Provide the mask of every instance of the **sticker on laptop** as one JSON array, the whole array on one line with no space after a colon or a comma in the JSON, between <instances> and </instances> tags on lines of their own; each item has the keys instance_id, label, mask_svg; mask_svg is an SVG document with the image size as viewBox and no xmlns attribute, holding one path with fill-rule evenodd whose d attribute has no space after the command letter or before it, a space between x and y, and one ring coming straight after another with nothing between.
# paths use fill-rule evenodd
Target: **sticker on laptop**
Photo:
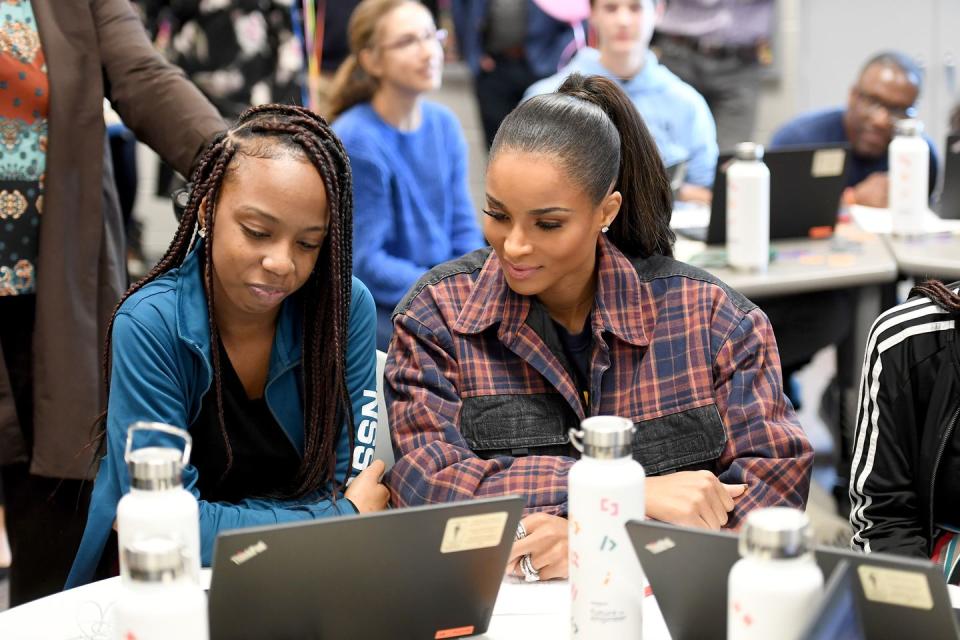
<instances>
[{"instance_id":1,"label":"sticker on laptop","mask_svg":"<svg viewBox=\"0 0 960 640\"><path fill-rule=\"evenodd\" d=\"M811 174L813 178L832 177L842 175L846 153L845 149L822 149L814 152L812 161Z\"/></svg>"},{"instance_id":2,"label":"sticker on laptop","mask_svg":"<svg viewBox=\"0 0 960 640\"><path fill-rule=\"evenodd\" d=\"M499 545L502 539L508 516L506 511L450 518L447 522L440 548L441 553L452 553L492 547Z\"/></svg>"},{"instance_id":3,"label":"sticker on laptop","mask_svg":"<svg viewBox=\"0 0 960 640\"><path fill-rule=\"evenodd\" d=\"M870 601L925 610L931 610L934 605L926 575L921 572L886 568L864 564L858 567L858 572L865 597Z\"/></svg>"},{"instance_id":4,"label":"sticker on laptop","mask_svg":"<svg viewBox=\"0 0 960 640\"><path fill-rule=\"evenodd\" d=\"M475 628L472 624L468 626L438 630L435 635L435 640L440 640L465 636L473 635Z\"/></svg>"}]
</instances>

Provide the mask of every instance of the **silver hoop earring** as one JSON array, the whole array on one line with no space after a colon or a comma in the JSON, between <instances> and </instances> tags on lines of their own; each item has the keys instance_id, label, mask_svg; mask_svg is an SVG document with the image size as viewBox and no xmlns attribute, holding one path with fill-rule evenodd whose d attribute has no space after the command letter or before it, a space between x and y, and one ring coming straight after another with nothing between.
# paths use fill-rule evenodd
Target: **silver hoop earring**
<instances>
[{"instance_id":1,"label":"silver hoop earring","mask_svg":"<svg viewBox=\"0 0 960 640\"><path fill-rule=\"evenodd\" d=\"M601 232L605 234L609 231L610 227L606 225L605 225L601 227Z\"/></svg>"}]
</instances>

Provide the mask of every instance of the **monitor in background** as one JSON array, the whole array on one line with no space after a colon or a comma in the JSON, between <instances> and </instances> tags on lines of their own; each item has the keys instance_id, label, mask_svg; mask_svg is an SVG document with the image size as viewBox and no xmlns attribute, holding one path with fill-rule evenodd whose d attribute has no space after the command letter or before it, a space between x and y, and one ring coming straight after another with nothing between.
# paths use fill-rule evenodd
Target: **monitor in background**
<instances>
[{"instance_id":1,"label":"monitor in background","mask_svg":"<svg viewBox=\"0 0 960 640\"><path fill-rule=\"evenodd\" d=\"M220 534L216 541L209 599L211 639L278 638L454 638L483 633L488 627L524 502L523 497L513 496L394 510L301 523L238 530Z\"/></svg>"}]
</instances>

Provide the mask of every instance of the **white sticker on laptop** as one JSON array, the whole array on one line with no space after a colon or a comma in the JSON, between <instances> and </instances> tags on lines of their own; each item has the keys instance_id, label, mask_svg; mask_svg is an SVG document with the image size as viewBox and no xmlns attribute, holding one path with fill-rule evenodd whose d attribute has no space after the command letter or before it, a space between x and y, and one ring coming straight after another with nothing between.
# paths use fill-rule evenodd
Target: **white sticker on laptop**
<instances>
[{"instance_id":1,"label":"white sticker on laptop","mask_svg":"<svg viewBox=\"0 0 960 640\"><path fill-rule=\"evenodd\" d=\"M829 177L834 177L842 174L844 167L844 163L846 152L844 149L822 149L814 152L812 162L811 171L812 177L816 178Z\"/></svg>"},{"instance_id":2,"label":"white sticker on laptop","mask_svg":"<svg viewBox=\"0 0 960 640\"><path fill-rule=\"evenodd\" d=\"M864 594L869 601L926 610L932 609L934 605L926 574L922 572L883 568L882 567L863 564L858 567L858 572Z\"/></svg>"},{"instance_id":3,"label":"white sticker on laptop","mask_svg":"<svg viewBox=\"0 0 960 640\"><path fill-rule=\"evenodd\" d=\"M499 545L502 539L508 516L506 511L450 518L447 522L440 548L441 553L452 553L492 547Z\"/></svg>"}]
</instances>

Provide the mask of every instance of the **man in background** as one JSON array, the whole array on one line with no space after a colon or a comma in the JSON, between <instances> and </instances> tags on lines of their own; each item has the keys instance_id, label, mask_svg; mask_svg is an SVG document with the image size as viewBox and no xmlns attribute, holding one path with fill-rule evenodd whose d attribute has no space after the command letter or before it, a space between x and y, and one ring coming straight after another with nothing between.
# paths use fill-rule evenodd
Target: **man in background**
<instances>
[{"instance_id":1,"label":"man in background","mask_svg":"<svg viewBox=\"0 0 960 640\"><path fill-rule=\"evenodd\" d=\"M887 151L894 134L894 125L897 120L914 117L916 104L922 88L922 75L918 66L907 56L899 52L887 51L875 55L866 62L849 93L846 107L824 109L801 115L781 127L772 138L770 147L835 143L849 143L851 150L846 176L847 190L844 195L845 203L879 207L887 207L888 179ZM936 183L938 165L935 147L930 139L926 137L930 150L929 175L929 189L931 193Z\"/></svg>"},{"instance_id":2,"label":"man in background","mask_svg":"<svg viewBox=\"0 0 960 640\"><path fill-rule=\"evenodd\" d=\"M570 25L550 17L531 0L453 0L451 8L460 55L472 71L487 146L491 143L502 120L521 100L526 89L535 81L557 72L563 53L573 41L573 31Z\"/></svg>"},{"instance_id":3,"label":"man in background","mask_svg":"<svg viewBox=\"0 0 960 640\"><path fill-rule=\"evenodd\" d=\"M752 140L763 66L771 62L770 40L773 24L774 0L669 0L664 17L657 26L654 49L658 51L660 62L703 95L710 107L717 125L719 148L724 151L731 150L737 143Z\"/></svg>"}]
</instances>

